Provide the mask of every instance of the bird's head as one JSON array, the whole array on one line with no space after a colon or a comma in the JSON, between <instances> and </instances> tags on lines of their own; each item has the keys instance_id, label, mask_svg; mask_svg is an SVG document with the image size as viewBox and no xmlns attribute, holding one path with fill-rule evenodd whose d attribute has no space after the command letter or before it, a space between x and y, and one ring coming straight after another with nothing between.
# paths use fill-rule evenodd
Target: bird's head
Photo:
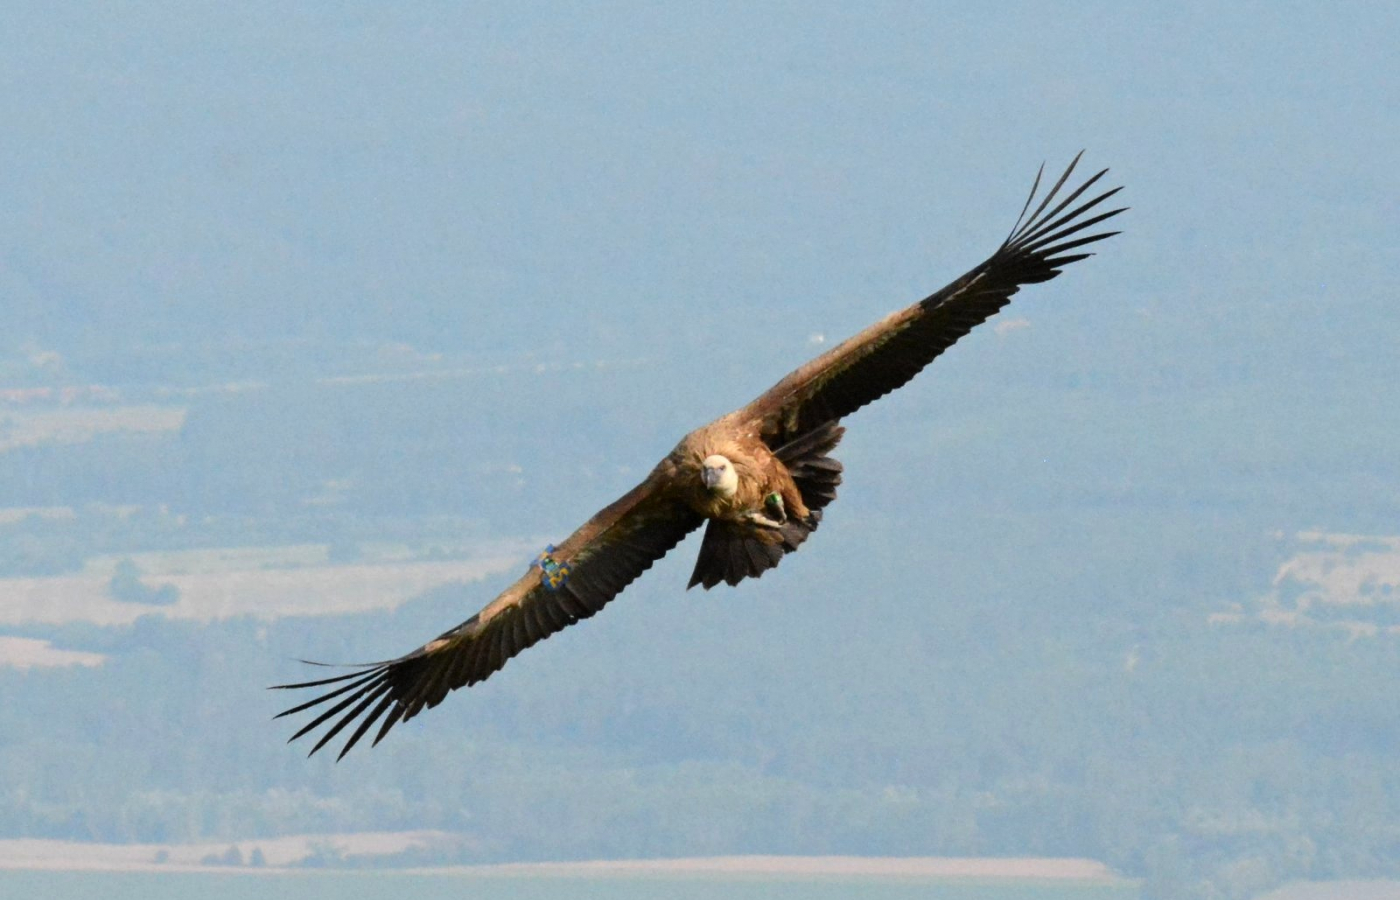
<instances>
[{"instance_id":1,"label":"bird's head","mask_svg":"<svg viewBox=\"0 0 1400 900\"><path fill-rule=\"evenodd\" d=\"M734 466L728 458L722 455L714 454L703 459L701 475L702 481L707 490L725 497L732 497L738 489L738 476Z\"/></svg>"}]
</instances>

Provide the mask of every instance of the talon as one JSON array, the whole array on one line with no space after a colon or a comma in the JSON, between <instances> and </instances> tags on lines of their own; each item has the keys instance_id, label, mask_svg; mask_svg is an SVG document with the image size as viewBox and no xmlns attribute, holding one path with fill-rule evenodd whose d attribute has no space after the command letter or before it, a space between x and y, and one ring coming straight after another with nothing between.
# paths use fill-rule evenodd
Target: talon
<instances>
[{"instance_id":1,"label":"talon","mask_svg":"<svg viewBox=\"0 0 1400 900\"><path fill-rule=\"evenodd\" d=\"M754 510L745 513L745 517L749 522L762 527L777 529L782 527L786 519L779 521L773 519L761 512Z\"/></svg>"}]
</instances>

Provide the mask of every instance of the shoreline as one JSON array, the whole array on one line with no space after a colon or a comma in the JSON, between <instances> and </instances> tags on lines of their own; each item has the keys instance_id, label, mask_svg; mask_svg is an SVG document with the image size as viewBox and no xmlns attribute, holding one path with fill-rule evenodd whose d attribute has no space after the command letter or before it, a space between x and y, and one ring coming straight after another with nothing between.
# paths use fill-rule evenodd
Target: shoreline
<instances>
[{"instance_id":1,"label":"shoreline","mask_svg":"<svg viewBox=\"0 0 1400 900\"><path fill-rule=\"evenodd\" d=\"M441 832L422 831L290 836L190 844L112 844L43 839L0 839L0 877L7 871L42 871L224 874L229 875L348 873L475 877L640 878L676 877L719 878L1054 881L1065 883L1117 884L1128 881L1098 861L1076 858L1016 857L893 857L740 855L673 858L501 863L433 866L413 865L399 867L377 864L377 860L409 851L461 845L461 837ZM328 850L344 865L308 866L307 861Z\"/></svg>"},{"instance_id":2,"label":"shoreline","mask_svg":"<svg viewBox=\"0 0 1400 900\"><path fill-rule=\"evenodd\" d=\"M735 855L725 856L493 864L412 869L420 874L521 875L588 878L649 877L672 877L677 876L796 879L866 879L990 881L1051 881L1078 884L1116 884L1128 881L1097 861L1079 858L1010 857L897 857Z\"/></svg>"}]
</instances>

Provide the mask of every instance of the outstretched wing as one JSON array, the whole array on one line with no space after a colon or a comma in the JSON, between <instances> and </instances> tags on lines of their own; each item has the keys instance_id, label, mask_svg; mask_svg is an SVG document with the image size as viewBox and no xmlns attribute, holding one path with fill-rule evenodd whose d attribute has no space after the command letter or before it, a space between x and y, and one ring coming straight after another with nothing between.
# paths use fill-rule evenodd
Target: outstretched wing
<instances>
[{"instance_id":1,"label":"outstretched wing","mask_svg":"<svg viewBox=\"0 0 1400 900\"><path fill-rule=\"evenodd\" d=\"M343 730L358 722L340 752L341 758L379 721L375 745L396 725L439 703L452 690L484 680L522 650L581 619L591 617L702 522L700 515L666 493L667 476L659 466L646 481L592 518L559 547L542 556L523 577L477 614L406 656L328 678L274 687L281 689L326 688L325 693L279 714L278 718L332 703L291 737L291 741L327 725L310 752L314 753Z\"/></svg>"},{"instance_id":2,"label":"outstretched wing","mask_svg":"<svg viewBox=\"0 0 1400 900\"><path fill-rule=\"evenodd\" d=\"M1080 159L1079 154L1027 219L1026 213L1035 201L1043 171L1038 173L1029 197L1010 235L991 257L944 288L912 306L891 315L794 371L740 413L749 421L758 421L770 445L781 445L827 422L835 421L905 384L953 343L1005 306L1022 285L1046 281L1056 276L1062 267L1093 254L1073 251L1117 233L1078 234L1124 210L1089 213L1122 188L1115 188L1069 208L1108 171L1101 170L1052 206Z\"/></svg>"}]
</instances>

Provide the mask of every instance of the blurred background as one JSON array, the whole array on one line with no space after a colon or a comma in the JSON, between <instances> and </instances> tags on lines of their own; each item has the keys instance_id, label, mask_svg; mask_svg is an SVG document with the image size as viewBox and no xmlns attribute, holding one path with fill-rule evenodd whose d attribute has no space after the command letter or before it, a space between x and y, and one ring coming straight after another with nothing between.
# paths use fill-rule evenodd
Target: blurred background
<instances>
[{"instance_id":1,"label":"blurred background","mask_svg":"<svg viewBox=\"0 0 1400 900\"><path fill-rule=\"evenodd\" d=\"M1400 14L1385 5L1089 3L1074 4L664 4L6 5L0 24L0 711L0 836L159 843L428 828L451 836L411 861L450 862L750 853L1092 857L1143 883L1144 897L1246 897L1292 879L1400 876L1400 545L1396 320ZM475 612L540 552L633 485L687 431L750 400L804 360L979 263L1008 233L1042 160L1055 175L1080 148L1132 208L1096 257L1026 291L906 388L847 419L846 480L818 535L778 570L735 589L684 592L699 538L685 542L601 614L516 658L504 672L341 762L304 756L266 685L313 676L296 658L353 661L397 656Z\"/></svg>"}]
</instances>

